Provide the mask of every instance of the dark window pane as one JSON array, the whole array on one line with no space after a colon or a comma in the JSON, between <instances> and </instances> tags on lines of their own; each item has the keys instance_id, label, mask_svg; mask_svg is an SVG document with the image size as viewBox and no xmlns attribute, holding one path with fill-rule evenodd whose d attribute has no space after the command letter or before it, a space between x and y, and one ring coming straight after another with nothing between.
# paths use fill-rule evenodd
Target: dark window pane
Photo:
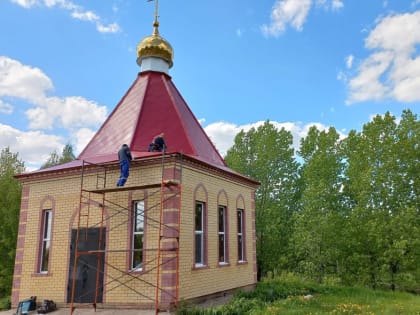
<instances>
[{"instance_id":1,"label":"dark window pane","mask_svg":"<svg viewBox=\"0 0 420 315\"><path fill-rule=\"evenodd\" d=\"M50 247L51 236L52 220L52 211L50 210L45 210L43 213L43 224L42 228L43 230L42 249L40 260L40 272L48 272L48 268Z\"/></svg>"},{"instance_id":2,"label":"dark window pane","mask_svg":"<svg viewBox=\"0 0 420 315\"><path fill-rule=\"evenodd\" d=\"M135 207L135 211L134 216L135 214L134 225L134 232L142 232L144 229L144 202L142 201L138 201L140 202L137 202Z\"/></svg>"},{"instance_id":3,"label":"dark window pane","mask_svg":"<svg viewBox=\"0 0 420 315\"><path fill-rule=\"evenodd\" d=\"M134 232L142 232L144 229L144 219L143 215L136 215L134 230Z\"/></svg>"},{"instance_id":4,"label":"dark window pane","mask_svg":"<svg viewBox=\"0 0 420 315\"><path fill-rule=\"evenodd\" d=\"M238 233L242 233L242 210L238 210L237 215L237 221Z\"/></svg>"},{"instance_id":5,"label":"dark window pane","mask_svg":"<svg viewBox=\"0 0 420 315\"><path fill-rule=\"evenodd\" d=\"M198 264L203 264L203 249L202 234L196 234L195 237L195 263Z\"/></svg>"},{"instance_id":6,"label":"dark window pane","mask_svg":"<svg viewBox=\"0 0 420 315\"><path fill-rule=\"evenodd\" d=\"M225 223L224 225L225 219L225 208L223 207L219 207L218 215L219 214L218 218L219 232L224 232L225 228Z\"/></svg>"},{"instance_id":7,"label":"dark window pane","mask_svg":"<svg viewBox=\"0 0 420 315\"><path fill-rule=\"evenodd\" d=\"M143 247L144 231L144 202L145 201L141 200L134 203L133 220L133 241L132 250L133 248L132 257L132 269L142 269L143 253L144 245Z\"/></svg>"},{"instance_id":8,"label":"dark window pane","mask_svg":"<svg viewBox=\"0 0 420 315\"><path fill-rule=\"evenodd\" d=\"M51 222L50 217L51 219L50 211L45 211L44 214L44 229L43 238L45 239L49 239L50 237L50 228Z\"/></svg>"},{"instance_id":9,"label":"dark window pane","mask_svg":"<svg viewBox=\"0 0 420 315\"><path fill-rule=\"evenodd\" d=\"M243 260L243 248L242 235L238 235L238 260L241 261Z\"/></svg>"},{"instance_id":10,"label":"dark window pane","mask_svg":"<svg viewBox=\"0 0 420 315\"><path fill-rule=\"evenodd\" d=\"M198 231L202 231L202 222L203 210L203 206L201 203L197 203L196 205L195 222L195 230Z\"/></svg>"},{"instance_id":11,"label":"dark window pane","mask_svg":"<svg viewBox=\"0 0 420 315\"><path fill-rule=\"evenodd\" d=\"M225 244L224 235L219 235L219 262L225 262Z\"/></svg>"},{"instance_id":12,"label":"dark window pane","mask_svg":"<svg viewBox=\"0 0 420 315\"><path fill-rule=\"evenodd\" d=\"M133 263L132 268L137 269L142 267L143 253L143 235L141 234L136 234L138 235L134 235L133 250L134 248L133 255Z\"/></svg>"},{"instance_id":13,"label":"dark window pane","mask_svg":"<svg viewBox=\"0 0 420 315\"><path fill-rule=\"evenodd\" d=\"M48 271L49 252L50 245L50 241L44 241L43 244L42 253L42 257L41 272L45 272Z\"/></svg>"}]
</instances>

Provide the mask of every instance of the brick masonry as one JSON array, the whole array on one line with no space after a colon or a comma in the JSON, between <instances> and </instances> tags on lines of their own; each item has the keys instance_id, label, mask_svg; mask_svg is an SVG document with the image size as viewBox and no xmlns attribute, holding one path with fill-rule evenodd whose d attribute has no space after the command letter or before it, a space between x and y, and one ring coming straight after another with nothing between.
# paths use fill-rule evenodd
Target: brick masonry
<instances>
[{"instance_id":1,"label":"brick masonry","mask_svg":"<svg viewBox=\"0 0 420 315\"><path fill-rule=\"evenodd\" d=\"M19 293L21 288L23 265L23 257L25 242L26 226L28 218L28 209L30 190L30 185L23 185L19 223L18 235L16 251L14 273L11 300L12 305L17 305L19 301Z\"/></svg>"},{"instance_id":2,"label":"brick masonry","mask_svg":"<svg viewBox=\"0 0 420 315\"><path fill-rule=\"evenodd\" d=\"M160 160L155 163L133 164L126 186L133 189L106 193L104 208L102 194L90 194L88 203L80 204L80 189L81 175L80 170L47 176L30 176L22 179L23 189L12 295L12 304L15 308L20 300L36 295L39 300L51 299L59 304L66 304L72 281L69 280L71 235L73 229L78 227L78 213L88 214L88 220L83 216L80 225L87 228L99 225L102 214L108 219L104 222L106 250L105 257L103 303L109 306L117 305L138 306L153 305L156 295L156 284L161 285L160 304L165 305L173 304L175 296L180 300L193 299L255 284L256 280L255 184L211 167L186 161L181 168L173 162L167 162L163 175ZM145 213L143 267L141 271L131 270L131 251L132 237L131 206L135 200L145 200ZM204 202L206 210L205 240L206 264L197 269L194 265L194 214L196 201ZM42 220L42 210L51 209L53 214L52 235L48 273L39 273ZM228 226L226 230L228 263L221 268L218 262L218 206L226 206ZM237 227L236 208L243 208L245 217L245 243L246 261L238 265L237 256ZM146 185L160 183L162 179L175 181L179 184L163 189L163 212L160 216L161 188L142 189ZM107 171L106 188L113 188L120 173L116 164ZM97 170L84 174L84 188L95 189L97 177ZM158 244L162 247L161 260L164 264L160 271L160 281L156 281ZM159 237L160 217L164 226Z\"/></svg>"}]
</instances>

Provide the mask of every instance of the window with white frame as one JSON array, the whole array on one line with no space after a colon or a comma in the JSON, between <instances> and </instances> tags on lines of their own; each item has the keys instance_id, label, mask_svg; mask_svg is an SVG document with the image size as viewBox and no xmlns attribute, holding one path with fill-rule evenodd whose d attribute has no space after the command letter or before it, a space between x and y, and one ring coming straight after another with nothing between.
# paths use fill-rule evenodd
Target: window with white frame
<instances>
[{"instance_id":1,"label":"window with white frame","mask_svg":"<svg viewBox=\"0 0 420 315\"><path fill-rule=\"evenodd\" d=\"M48 273L49 267L50 248L51 244L52 217L52 210L44 210L42 216L42 243L40 259L40 265L39 263L40 269L40 273Z\"/></svg>"},{"instance_id":2,"label":"window with white frame","mask_svg":"<svg viewBox=\"0 0 420 315\"><path fill-rule=\"evenodd\" d=\"M205 262L204 244L205 230L205 204L202 202L196 202L195 211L195 258L194 262L196 267L204 266Z\"/></svg>"},{"instance_id":3,"label":"window with white frame","mask_svg":"<svg viewBox=\"0 0 420 315\"><path fill-rule=\"evenodd\" d=\"M219 206L218 209L218 262L221 264L227 263L227 258L226 256L227 252L226 227L226 207L224 206Z\"/></svg>"},{"instance_id":4,"label":"window with white frame","mask_svg":"<svg viewBox=\"0 0 420 315\"><path fill-rule=\"evenodd\" d=\"M144 233L144 200L134 202L133 216L132 221L133 231L132 236L133 234L132 245L132 262L131 266L132 270L137 271L141 271L143 268L143 253L144 247L143 249Z\"/></svg>"},{"instance_id":5,"label":"window with white frame","mask_svg":"<svg viewBox=\"0 0 420 315\"><path fill-rule=\"evenodd\" d=\"M244 210L242 209L237 209L237 236L238 256L238 261L242 263L245 259L245 250L244 229Z\"/></svg>"}]
</instances>

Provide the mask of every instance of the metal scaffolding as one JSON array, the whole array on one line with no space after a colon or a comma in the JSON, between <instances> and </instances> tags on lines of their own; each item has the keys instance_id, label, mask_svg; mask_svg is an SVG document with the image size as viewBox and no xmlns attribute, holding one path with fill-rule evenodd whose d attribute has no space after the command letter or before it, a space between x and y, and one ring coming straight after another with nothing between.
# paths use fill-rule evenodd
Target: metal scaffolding
<instances>
[{"instance_id":1,"label":"metal scaffolding","mask_svg":"<svg viewBox=\"0 0 420 315\"><path fill-rule=\"evenodd\" d=\"M178 304L179 274L179 250L180 216L183 159L181 154L167 154L163 153L161 157L161 175L160 182L150 183L142 185L129 185L122 187L116 187L107 182L112 170L113 176L118 168L115 163L98 164L82 161L79 207L77 218L77 228L72 230L72 245L71 249L68 294L68 301L72 315L75 308L92 305L96 311L97 303L103 303L102 296L105 289L107 294L122 287L149 302L150 306L154 305L156 315L162 305L170 306ZM130 224L133 212L133 205L128 203L124 196L129 192L133 193L137 191L146 192L143 199L153 200L153 204L149 202L143 211L143 219L144 225L157 231L149 235L156 235L157 239L152 240L148 239L148 243L157 247L141 249L143 260L141 272L136 272L126 267L113 263L112 256L125 253L132 256L137 250L128 245L123 248L109 248L110 244L106 244L106 234L121 231L122 227ZM149 280L153 278L152 273L156 275L155 281ZM154 289L154 297L149 293ZM94 277L94 281L88 279ZM170 280L168 285L168 275Z\"/></svg>"}]
</instances>

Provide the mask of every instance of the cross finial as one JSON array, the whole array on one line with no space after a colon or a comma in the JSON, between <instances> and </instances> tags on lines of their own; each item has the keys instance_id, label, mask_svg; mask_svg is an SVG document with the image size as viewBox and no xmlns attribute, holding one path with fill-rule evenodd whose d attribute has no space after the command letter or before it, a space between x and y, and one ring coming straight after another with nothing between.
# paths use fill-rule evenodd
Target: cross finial
<instances>
[{"instance_id":1,"label":"cross finial","mask_svg":"<svg viewBox=\"0 0 420 315\"><path fill-rule=\"evenodd\" d=\"M155 22L158 22L159 15L158 14L158 0L155 0Z\"/></svg>"},{"instance_id":2,"label":"cross finial","mask_svg":"<svg viewBox=\"0 0 420 315\"><path fill-rule=\"evenodd\" d=\"M153 34L155 35L159 35L158 28L159 24L158 19L159 18L158 11L158 0L147 0L148 2L155 1L155 15L153 24L154 28L154 30Z\"/></svg>"}]
</instances>

